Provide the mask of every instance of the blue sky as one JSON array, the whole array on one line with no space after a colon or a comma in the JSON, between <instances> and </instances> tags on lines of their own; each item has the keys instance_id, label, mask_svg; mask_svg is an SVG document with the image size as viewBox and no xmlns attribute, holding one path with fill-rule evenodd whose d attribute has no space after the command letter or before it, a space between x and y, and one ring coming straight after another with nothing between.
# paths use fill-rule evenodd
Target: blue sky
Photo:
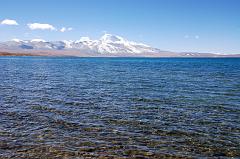
<instances>
[{"instance_id":1,"label":"blue sky","mask_svg":"<svg viewBox=\"0 0 240 159\"><path fill-rule=\"evenodd\" d=\"M164 50L177 51L211 52L220 53L240 53L240 0L37 0L2 0L0 7L0 20L3 24L0 25L0 41L6 41L14 38L23 39L34 39L38 38L48 40L77 40L83 36L87 36L93 39L97 39L105 32L112 34L119 35L130 40L144 43ZM6 25L3 21L7 19L15 20L19 25ZM30 26L35 23L40 24L48 24L55 28L52 29L47 26L39 26L46 29L39 29L37 25ZM59 31L64 27L64 32Z\"/></svg>"}]
</instances>

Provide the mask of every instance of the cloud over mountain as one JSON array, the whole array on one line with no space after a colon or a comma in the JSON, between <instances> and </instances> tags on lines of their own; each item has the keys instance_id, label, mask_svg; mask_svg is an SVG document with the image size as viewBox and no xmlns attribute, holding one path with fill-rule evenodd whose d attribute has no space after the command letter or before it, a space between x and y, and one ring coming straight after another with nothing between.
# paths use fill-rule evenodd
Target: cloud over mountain
<instances>
[{"instance_id":1,"label":"cloud over mountain","mask_svg":"<svg viewBox=\"0 0 240 159\"><path fill-rule=\"evenodd\" d=\"M70 31L74 28L68 27L70 28L63 27L60 29L60 32L62 32Z\"/></svg>"},{"instance_id":2,"label":"cloud over mountain","mask_svg":"<svg viewBox=\"0 0 240 159\"><path fill-rule=\"evenodd\" d=\"M53 30L51 31L57 30L53 25L49 24L35 23L29 23L28 26L31 30Z\"/></svg>"}]
</instances>

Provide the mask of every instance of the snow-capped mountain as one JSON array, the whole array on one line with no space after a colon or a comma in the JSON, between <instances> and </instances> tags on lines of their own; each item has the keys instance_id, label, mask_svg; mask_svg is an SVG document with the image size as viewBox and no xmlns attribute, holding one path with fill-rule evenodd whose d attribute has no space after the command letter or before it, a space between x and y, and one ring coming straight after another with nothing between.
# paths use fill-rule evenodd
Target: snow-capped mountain
<instances>
[{"instance_id":1,"label":"snow-capped mountain","mask_svg":"<svg viewBox=\"0 0 240 159\"><path fill-rule=\"evenodd\" d=\"M137 43L135 42L129 41L119 36L117 36L109 34L105 34L98 40L91 40L91 39L87 37L83 37L76 41L54 41L48 42L44 40L40 39L26 40L13 39L12 41L4 42L0 43L0 49L11 50L29 50L27 51L34 50L71 50L83 52L88 53L109 54L135 54L154 53L158 53L161 51L160 50L141 43Z\"/></svg>"}]
</instances>

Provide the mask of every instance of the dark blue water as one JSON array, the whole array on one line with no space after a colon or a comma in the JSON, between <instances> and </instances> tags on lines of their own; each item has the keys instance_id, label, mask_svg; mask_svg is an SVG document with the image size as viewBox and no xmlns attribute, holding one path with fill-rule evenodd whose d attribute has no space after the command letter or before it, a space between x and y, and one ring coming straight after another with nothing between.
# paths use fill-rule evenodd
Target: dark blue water
<instances>
[{"instance_id":1,"label":"dark blue water","mask_svg":"<svg viewBox=\"0 0 240 159\"><path fill-rule=\"evenodd\" d=\"M208 157L215 158L240 157L240 59L232 59L228 58L214 59L166 58L161 59L141 58L59 58L38 57L0 57L0 158L101 158L164 158L195 158Z\"/></svg>"}]
</instances>

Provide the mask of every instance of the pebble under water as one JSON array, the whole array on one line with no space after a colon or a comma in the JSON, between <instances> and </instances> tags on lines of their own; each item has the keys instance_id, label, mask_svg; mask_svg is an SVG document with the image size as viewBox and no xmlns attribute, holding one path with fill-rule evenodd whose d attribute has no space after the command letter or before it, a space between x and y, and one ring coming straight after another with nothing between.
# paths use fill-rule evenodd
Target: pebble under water
<instances>
[{"instance_id":1,"label":"pebble under water","mask_svg":"<svg viewBox=\"0 0 240 159\"><path fill-rule=\"evenodd\" d=\"M240 59L226 58L199 59L189 58L84 58L59 57L0 57L0 158L139 158L226 158L231 157L236 158L240 157Z\"/></svg>"}]
</instances>

